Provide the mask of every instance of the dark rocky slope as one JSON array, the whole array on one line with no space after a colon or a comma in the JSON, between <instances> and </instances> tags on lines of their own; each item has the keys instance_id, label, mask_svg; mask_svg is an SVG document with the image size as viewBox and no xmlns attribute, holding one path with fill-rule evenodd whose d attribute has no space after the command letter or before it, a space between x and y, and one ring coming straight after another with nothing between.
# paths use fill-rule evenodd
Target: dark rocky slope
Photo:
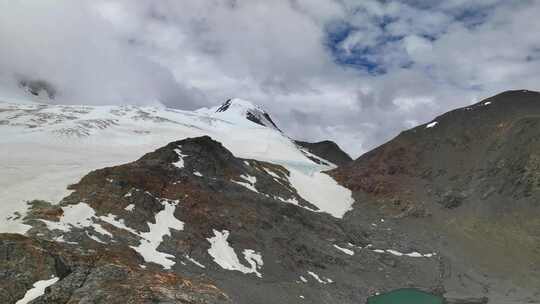
<instances>
[{"instance_id":1,"label":"dark rocky slope","mask_svg":"<svg viewBox=\"0 0 540 304\"><path fill-rule=\"evenodd\" d=\"M39 280L46 280L55 276L60 280L48 289L45 295L31 302L32 304L91 303L232 303L221 290L203 279L195 278L188 279L180 275L156 269L144 270L139 267L135 253L118 244L109 244L87 243L82 246L74 246L59 242L52 242L37 238L29 238L24 236L11 234L0 234L0 303L13 303L22 298L27 290L31 289L33 283Z\"/></svg>"},{"instance_id":2,"label":"dark rocky slope","mask_svg":"<svg viewBox=\"0 0 540 304\"><path fill-rule=\"evenodd\" d=\"M315 143L300 141L295 141L296 144L306 150L310 153L318 157L329 161L334 164L338 166L342 166L350 162L352 162L352 158L345 152L334 142L326 140L328 141L315 142ZM311 159L317 162L321 160Z\"/></svg>"},{"instance_id":3,"label":"dark rocky slope","mask_svg":"<svg viewBox=\"0 0 540 304\"><path fill-rule=\"evenodd\" d=\"M452 111L434 119L430 124L422 125L404 132L389 142L366 154L349 164L333 171L332 175L344 185L354 191L356 206L346 217L345 222L362 229L375 218L387 218L386 223L400 230L394 237L385 232L374 230L374 236L382 240L399 239L401 244L427 243L447 260L442 280L446 290L456 293L490 297L494 302L509 303L540 303L540 93L528 91L510 91L498 95L468 107Z\"/></svg>"}]
</instances>

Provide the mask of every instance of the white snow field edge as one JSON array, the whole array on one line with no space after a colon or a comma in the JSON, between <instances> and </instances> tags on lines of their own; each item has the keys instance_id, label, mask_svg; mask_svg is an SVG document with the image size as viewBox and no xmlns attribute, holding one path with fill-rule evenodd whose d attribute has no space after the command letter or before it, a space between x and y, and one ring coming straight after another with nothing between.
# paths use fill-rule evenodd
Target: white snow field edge
<instances>
[{"instance_id":1,"label":"white snow field edge","mask_svg":"<svg viewBox=\"0 0 540 304\"><path fill-rule=\"evenodd\" d=\"M291 173L290 181L300 195L323 211L339 218L351 208L353 201L349 190L339 185L329 176L319 172L333 168L315 164L305 156L292 140L276 129L259 125L245 118L245 113L252 108L258 108L245 100L234 99L228 111L216 113L216 108L193 111L184 111L162 107L114 106L79 106L53 105L33 103L0 103L0 212L0 232L13 233L24 233L30 228L21 222L27 208L26 202L36 199L57 203L68 194L67 186L77 181L90 171L133 161L145 154L174 141L207 135L220 142L237 157L265 161L285 166ZM86 218L93 216L89 209Z\"/></svg>"},{"instance_id":2,"label":"white snow field edge","mask_svg":"<svg viewBox=\"0 0 540 304\"><path fill-rule=\"evenodd\" d=\"M98 235L103 236L107 236L114 239L114 235L102 227L98 222L101 221L109 224L119 229L122 229L140 237L140 242L138 246L131 247L140 254L146 262L152 262L160 265L166 269L170 269L175 263L175 256L158 251L157 249L165 236L170 236L171 229L182 231L184 227L184 223L176 218L174 214L179 201L161 200L164 209L155 215L155 223L148 223L149 228L149 232L142 233L126 226L122 219L117 219L114 215L110 214L103 216L96 216L94 209L83 202L74 205L70 205L62 208L63 215L58 222L55 222L43 220L49 230L69 231L73 228L92 228L97 234L87 235L97 242L106 243ZM65 242L63 236L56 239L56 241Z\"/></svg>"}]
</instances>

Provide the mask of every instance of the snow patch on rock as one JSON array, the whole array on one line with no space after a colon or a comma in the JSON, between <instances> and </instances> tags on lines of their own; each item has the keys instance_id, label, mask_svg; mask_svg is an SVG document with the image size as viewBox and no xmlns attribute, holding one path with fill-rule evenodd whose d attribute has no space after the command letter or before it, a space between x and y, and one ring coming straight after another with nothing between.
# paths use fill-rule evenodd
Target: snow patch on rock
<instances>
[{"instance_id":1,"label":"snow patch on rock","mask_svg":"<svg viewBox=\"0 0 540 304\"><path fill-rule=\"evenodd\" d=\"M211 246L208 250L209 254L220 267L227 270L239 271L246 274L253 273L261 279L262 275L259 271L263 265L263 261L261 255L253 250L249 249L244 250L243 252L245 260L250 264L249 268L240 263L239 259L234 250L228 242L228 239L230 232L226 230L221 231L213 230L214 236L207 239Z\"/></svg>"},{"instance_id":2,"label":"snow patch on rock","mask_svg":"<svg viewBox=\"0 0 540 304\"><path fill-rule=\"evenodd\" d=\"M355 254L354 251L346 248L343 248L335 244L333 246L340 251L348 255L353 256Z\"/></svg>"},{"instance_id":3,"label":"snow patch on rock","mask_svg":"<svg viewBox=\"0 0 540 304\"><path fill-rule=\"evenodd\" d=\"M182 147L178 147L178 148L174 150L177 153L178 157L178 161L172 164L179 168L184 168L184 157L188 156L189 155L184 155L180 149Z\"/></svg>"},{"instance_id":4,"label":"snow patch on rock","mask_svg":"<svg viewBox=\"0 0 540 304\"><path fill-rule=\"evenodd\" d=\"M174 260L175 256L166 253L160 252L157 249L165 236L170 236L170 230L172 229L180 231L184 229L184 223L176 218L174 215L178 201L163 200L162 202L164 209L155 215L155 223L148 223L150 231L139 235L143 238L141 241L139 246L135 247L131 247L141 255L146 262L152 262L161 265L166 269L170 269L175 264Z\"/></svg>"},{"instance_id":5,"label":"snow patch on rock","mask_svg":"<svg viewBox=\"0 0 540 304\"><path fill-rule=\"evenodd\" d=\"M238 181L232 180L233 182L242 186L250 190L258 193L257 189L254 186L257 180L256 177L247 175L241 175L240 177L245 181Z\"/></svg>"},{"instance_id":6,"label":"snow patch on rock","mask_svg":"<svg viewBox=\"0 0 540 304\"><path fill-rule=\"evenodd\" d=\"M425 127L428 128L432 128L436 126L437 124L438 126L438 122L436 121L430 123Z\"/></svg>"},{"instance_id":7,"label":"snow patch on rock","mask_svg":"<svg viewBox=\"0 0 540 304\"><path fill-rule=\"evenodd\" d=\"M65 232L69 232L73 228L92 228L98 233L102 235L106 235L113 238L113 235L102 227L100 224L95 223L96 216L95 215L95 210L84 202L80 202L80 203L63 207L62 206L63 213L58 222L50 221L46 220L42 220L47 226L48 230L59 230Z\"/></svg>"},{"instance_id":8,"label":"snow patch on rock","mask_svg":"<svg viewBox=\"0 0 540 304\"><path fill-rule=\"evenodd\" d=\"M437 255L435 254L437 253L431 253L423 254L415 251L408 253L403 253L399 251L391 249L385 249L387 250L381 249L374 249L371 251L378 253L385 253L401 257L406 256L404 257L421 258L430 258Z\"/></svg>"},{"instance_id":9,"label":"snow patch on rock","mask_svg":"<svg viewBox=\"0 0 540 304\"><path fill-rule=\"evenodd\" d=\"M315 279L318 283L323 284L333 283L333 280L332 280L328 278L322 278L317 274L311 271L306 272Z\"/></svg>"},{"instance_id":10,"label":"snow patch on rock","mask_svg":"<svg viewBox=\"0 0 540 304\"><path fill-rule=\"evenodd\" d=\"M186 255L186 259L187 259L194 264L199 267L205 269L206 267L206 266L202 264L193 258L188 255Z\"/></svg>"},{"instance_id":11,"label":"snow patch on rock","mask_svg":"<svg viewBox=\"0 0 540 304\"><path fill-rule=\"evenodd\" d=\"M57 277L50 278L52 279L38 281L33 284L33 288L32 288L26 292L24 297L16 302L16 304L25 304L29 303L33 300L45 294L45 290L46 288L51 286L57 282L58 282L59 278Z\"/></svg>"},{"instance_id":12,"label":"snow patch on rock","mask_svg":"<svg viewBox=\"0 0 540 304\"><path fill-rule=\"evenodd\" d=\"M138 232L126 226L123 219L118 219L112 214L108 214L108 215L99 217L100 220L105 222L119 229L125 230L130 232L130 233L138 235Z\"/></svg>"}]
</instances>

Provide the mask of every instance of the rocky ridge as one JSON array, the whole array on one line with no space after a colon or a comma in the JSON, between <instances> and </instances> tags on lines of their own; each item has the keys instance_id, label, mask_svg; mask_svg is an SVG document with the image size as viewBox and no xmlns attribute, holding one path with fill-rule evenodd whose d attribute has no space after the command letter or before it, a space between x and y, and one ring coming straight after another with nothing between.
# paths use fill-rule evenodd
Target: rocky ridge
<instances>
[{"instance_id":1,"label":"rocky ridge","mask_svg":"<svg viewBox=\"0 0 540 304\"><path fill-rule=\"evenodd\" d=\"M344 220L354 226L366 226L358 223L375 216L386 219L404 232L400 237L408 242L428 243L446 259L443 284L450 295L467 295L487 298L496 303L537 303L540 298L540 270L536 265L540 263L539 204L538 163L540 147L540 93L520 90L505 92L470 106L446 113L425 124L403 132L391 141L365 154L353 162L335 170L331 174L343 185L352 190L357 204ZM376 233L381 240L392 237L381 231Z\"/></svg>"}]
</instances>

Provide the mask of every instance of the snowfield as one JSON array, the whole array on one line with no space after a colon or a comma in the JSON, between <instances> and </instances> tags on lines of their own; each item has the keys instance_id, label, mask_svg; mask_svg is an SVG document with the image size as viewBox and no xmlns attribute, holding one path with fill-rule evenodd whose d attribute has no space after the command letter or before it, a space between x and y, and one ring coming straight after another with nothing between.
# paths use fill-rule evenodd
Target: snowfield
<instances>
[{"instance_id":1,"label":"snowfield","mask_svg":"<svg viewBox=\"0 0 540 304\"><path fill-rule=\"evenodd\" d=\"M0 232L24 233L30 228L21 222L27 208L27 202L36 199L57 203L68 194L67 186L76 182L90 171L133 161L145 154L174 141L186 138L207 135L220 142L237 157L265 161L282 165L292 172L289 181L302 197L320 209L336 217L342 217L351 207L353 202L350 191L340 186L329 176L320 172L333 168L316 164L306 157L306 153L299 148L264 116L258 116L264 126L247 119L245 114L263 115L264 111L247 101L233 98L226 109L219 107L194 111L184 111L160 107L114 106L70 106L33 103L0 103L0 186ZM92 210L81 205L67 215L89 219L93 216ZM238 183L255 191L251 177L246 177ZM183 165L181 147L179 147L179 168ZM167 264L166 257L161 262ZM57 228L66 229L65 225Z\"/></svg>"}]
</instances>

